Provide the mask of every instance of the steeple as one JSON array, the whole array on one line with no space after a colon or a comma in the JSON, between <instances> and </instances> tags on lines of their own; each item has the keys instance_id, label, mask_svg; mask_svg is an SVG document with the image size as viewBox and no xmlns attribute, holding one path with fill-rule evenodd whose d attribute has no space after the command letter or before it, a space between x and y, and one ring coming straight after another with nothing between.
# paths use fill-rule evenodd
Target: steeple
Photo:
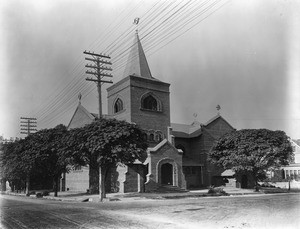
<instances>
[{"instance_id":1,"label":"steeple","mask_svg":"<svg viewBox=\"0 0 300 229\"><path fill-rule=\"evenodd\" d=\"M140 41L137 30L136 32L133 44L131 48L124 72L124 77L126 77L129 75L133 75L145 78L149 78L151 79L153 78L150 71L145 54Z\"/></svg>"}]
</instances>

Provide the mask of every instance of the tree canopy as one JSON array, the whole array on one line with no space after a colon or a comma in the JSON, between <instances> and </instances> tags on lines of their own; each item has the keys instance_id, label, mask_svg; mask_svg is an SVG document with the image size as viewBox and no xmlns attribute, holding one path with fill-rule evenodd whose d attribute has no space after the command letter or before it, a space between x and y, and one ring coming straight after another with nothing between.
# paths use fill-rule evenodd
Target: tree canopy
<instances>
[{"instance_id":1,"label":"tree canopy","mask_svg":"<svg viewBox=\"0 0 300 229\"><path fill-rule=\"evenodd\" d=\"M257 183L261 176L265 174L267 169L274 169L284 165L288 165L293 159L293 150L288 136L282 131L273 131L265 129L243 129L245 130L234 131L227 134L218 140L208 155L209 161L225 169L231 169L237 172L248 171L252 174L257 186Z\"/></svg>"},{"instance_id":2,"label":"tree canopy","mask_svg":"<svg viewBox=\"0 0 300 229\"><path fill-rule=\"evenodd\" d=\"M23 142L25 141L23 140L22 140L14 142L10 142L3 144L2 148L1 157L0 155L1 167L2 177L6 180L10 181L11 185L13 182L15 187L19 189L25 184L26 174L23 170L22 165L22 154L24 146Z\"/></svg>"},{"instance_id":3,"label":"tree canopy","mask_svg":"<svg viewBox=\"0 0 300 229\"><path fill-rule=\"evenodd\" d=\"M73 163L78 164L84 163L89 165L90 173L90 186L89 188L91 193L95 193L99 192L99 170L100 172L100 181L101 183L100 188L101 200L105 195L105 190L104 185L105 179L105 175L110 168L115 166L118 164L130 164L137 160L144 161L147 156L146 151L147 145L143 137L143 131L136 125L114 119L99 119L90 124L83 127L71 130L66 140L65 151L68 152L69 156L74 159Z\"/></svg>"},{"instance_id":4,"label":"tree canopy","mask_svg":"<svg viewBox=\"0 0 300 229\"><path fill-rule=\"evenodd\" d=\"M28 137L32 143L30 149L31 152L33 152L34 165L38 167L35 170L41 171L52 177L53 181L55 196L57 196L58 184L61 174L66 171L68 158L65 157L62 150L64 143L62 140L65 135L67 135L67 128L63 125L59 125L54 128L46 129L41 130L33 134L28 136Z\"/></svg>"},{"instance_id":5,"label":"tree canopy","mask_svg":"<svg viewBox=\"0 0 300 229\"><path fill-rule=\"evenodd\" d=\"M26 179L27 191L29 191L29 178L38 174L46 174L52 177L55 185L62 172L64 172L66 167L66 159L60 151L63 143L62 138L67 132L66 126L60 125L50 129L44 129L29 135L24 139L14 142L5 144L3 147L3 152L1 156L1 165L5 178L13 183L22 185ZM57 194L57 185L54 188L56 196Z\"/></svg>"}]
</instances>

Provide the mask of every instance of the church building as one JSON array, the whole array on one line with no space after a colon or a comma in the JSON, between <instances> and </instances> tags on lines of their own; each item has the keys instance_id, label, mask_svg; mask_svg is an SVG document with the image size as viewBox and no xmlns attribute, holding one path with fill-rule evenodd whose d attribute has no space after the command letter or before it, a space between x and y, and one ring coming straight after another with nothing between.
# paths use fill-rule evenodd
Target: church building
<instances>
[{"instance_id":1,"label":"church building","mask_svg":"<svg viewBox=\"0 0 300 229\"><path fill-rule=\"evenodd\" d=\"M136 34L129 55L123 79L109 87L107 90L108 96L108 114L103 116L103 118L114 118L120 120L124 120L130 123L134 123L144 130L149 146L147 150L148 157L144 162L136 161L133 165L118 166L115 170L110 172L110 177L106 186L107 192L147 192L156 191L162 188L171 189L179 189L183 190L196 188L207 187L213 184L217 185L222 183L221 170L216 168L207 162L207 154L212 147L214 142L224 134L235 129L219 114L203 125L196 121L191 124L182 124L172 123L170 119L170 84L162 81L152 76L147 60L137 33ZM67 190L74 191L86 191L88 188L88 167L77 167L63 177L64 182L62 186ZM98 116L87 111L80 101L72 117L68 126L69 129L80 127L92 122Z\"/></svg>"}]
</instances>

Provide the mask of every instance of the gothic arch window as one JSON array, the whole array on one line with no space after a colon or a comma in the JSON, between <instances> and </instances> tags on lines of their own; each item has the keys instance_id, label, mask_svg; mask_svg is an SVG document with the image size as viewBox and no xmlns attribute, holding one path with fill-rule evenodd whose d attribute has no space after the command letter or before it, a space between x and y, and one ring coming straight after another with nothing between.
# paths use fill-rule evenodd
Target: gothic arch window
<instances>
[{"instance_id":1,"label":"gothic arch window","mask_svg":"<svg viewBox=\"0 0 300 229\"><path fill-rule=\"evenodd\" d=\"M155 96L150 93L149 93L145 95L144 95L141 100L141 108L143 109L155 111L161 111L161 102L156 98L155 97Z\"/></svg>"},{"instance_id":2,"label":"gothic arch window","mask_svg":"<svg viewBox=\"0 0 300 229\"><path fill-rule=\"evenodd\" d=\"M119 98L118 98L115 103L114 106L114 113L117 113L123 110L123 101Z\"/></svg>"},{"instance_id":3,"label":"gothic arch window","mask_svg":"<svg viewBox=\"0 0 300 229\"><path fill-rule=\"evenodd\" d=\"M148 95L142 102L142 108L146 109L151 110L157 111L158 109L158 105L156 100L152 95Z\"/></svg>"}]
</instances>

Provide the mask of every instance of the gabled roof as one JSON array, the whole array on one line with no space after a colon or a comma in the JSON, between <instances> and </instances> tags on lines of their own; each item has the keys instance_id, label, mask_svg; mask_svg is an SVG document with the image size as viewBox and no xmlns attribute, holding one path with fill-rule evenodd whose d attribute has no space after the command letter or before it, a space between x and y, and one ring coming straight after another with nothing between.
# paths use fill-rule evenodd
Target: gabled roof
<instances>
[{"instance_id":1,"label":"gabled roof","mask_svg":"<svg viewBox=\"0 0 300 229\"><path fill-rule=\"evenodd\" d=\"M80 101L69 123L67 128L70 129L84 126L85 125L90 123L95 120L98 116L97 114L91 113L86 110L81 104Z\"/></svg>"},{"instance_id":2,"label":"gabled roof","mask_svg":"<svg viewBox=\"0 0 300 229\"><path fill-rule=\"evenodd\" d=\"M159 150L163 145L164 147L164 145L169 143L171 145L167 140L168 139L165 139L163 140L158 144L154 147L152 148L149 147L147 151L150 152L155 152Z\"/></svg>"},{"instance_id":3,"label":"gabled roof","mask_svg":"<svg viewBox=\"0 0 300 229\"><path fill-rule=\"evenodd\" d=\"M299 147L300 145L300 139L293 139L292 141L295 142Z\"/></svg>"},{"instance_id":4,"label":"gabled roof","mask_svg":"<svg viewBox=\"0 0 300 229\"><path fill-rule=\"evenodd\" d=\"M95 113L90 113L86 108L82 106L80 100L75 110L74 114L73 114L71 119L67 127L69 129L82 127L87 124L89 124L95 120L99 117L99 115ZM107 114L103 114L102 117L106 119L109 119L114 117L112 116Z\"/></svg>"},{"instance_id":5,"label":"gabled roof","mask_svg":"<svg viewBox=\"0 0 300 229\"><path fill-rule=\"evenodd\" d=\"M202 134L201 130L201 126L196 126L192 124L191 125L185 124L171 123L172 130L172 134L176 137L185 138L190 138L197 137Z\"/></svg>"},{"instance_id":6,"label":"gabled roof","mask_svg":"<svg viewBox=\"0 0 300 229\"><path fill-rule=\"evenodd\" d=\"M203 125L202 126L202 130L209 134L212 138L217 139L218 139L224 134L227 132L231 131L232 130L236 130L219 114L218 114ZM214 128L214 124L215 125L221 122L222 123L224 123L221 125L227 125L226 129L228 130L226 132L222 131L219 131L219 128Z\"/></svg>"},{"instance_id":7,"label":"gabled roof","mask_svg":"<svg viewBox=\"0 0 300 229\"><path fill-rule=\"evenodd\" d=\"M198 123L200 122L195 121L191 124L190 125L186 124L171 123L172 130L172 134L176 137L183 138L192 138L200 136L203 132L207 133L208 134L213 138L219 138L216 136L214 136L214 134L210 132L209 128L208 128L210 124L211 124L217 120L219 119L223 120L226 124L233 129L235 129L219 114L217 115L204 124Z\"/></svg>"},{"instance_id":8,"label":"gabled roof","mask_svg":"<svg viewBox=\"0 0 300 229\"><path fill-rule=\"evenodd\" d=\"M149 147L147 150L148 153L155 153L161 148L166 145L167 145L172 148L176 150L178 153L182 154L182 151L181 150L176 148L166 139L163 140L158 144L154 147L152 148L153 147Z\"/></svg>"},{"instance_id":9,"label":"gabled roof","mask_svg":"<svg viewBox=\"0 0 300 229\"><path fill-rule=\"evenodd\" d=\"M130 75L138 76L143 78L154 79L151 74L149 66L143 49L139 38L138 33L136 33L133 44L131 48L127 62L124 73L124 77L126 77Z\"/></svg>"},{"instance_id":10,"label":"gabled roof","mask_svg":"<svg viewBox=\"0 0 300 229\"><path fill-rule=\"evenodd\" d=\"M291 142L295 147L300 148L300 144L298 142L300 141L298 140L291 139Z\"/></svg>"},{"instance_id":11,"label":"gabled roof","mask_svg":"<svg viewBox=\"0 0 300 229\"><path fill-rule=\"evenodd\" d=\"M205 127L212 123L218 119L220 118L221 119L233 129L236 129L230 125L220 114L218 114L212 118L207 122L204 124Z\"/></svg>"},{"instance_id":12,"label":"gabled roof","mask_svg":"<svg viewBox=\"0 0 300 229\"><path fill-rule=\"evenodd\" d=\"M98 118L98 114L94 113L89 113L93 116L95 117L93 118Z\"/></svg>"}]
</instances>

